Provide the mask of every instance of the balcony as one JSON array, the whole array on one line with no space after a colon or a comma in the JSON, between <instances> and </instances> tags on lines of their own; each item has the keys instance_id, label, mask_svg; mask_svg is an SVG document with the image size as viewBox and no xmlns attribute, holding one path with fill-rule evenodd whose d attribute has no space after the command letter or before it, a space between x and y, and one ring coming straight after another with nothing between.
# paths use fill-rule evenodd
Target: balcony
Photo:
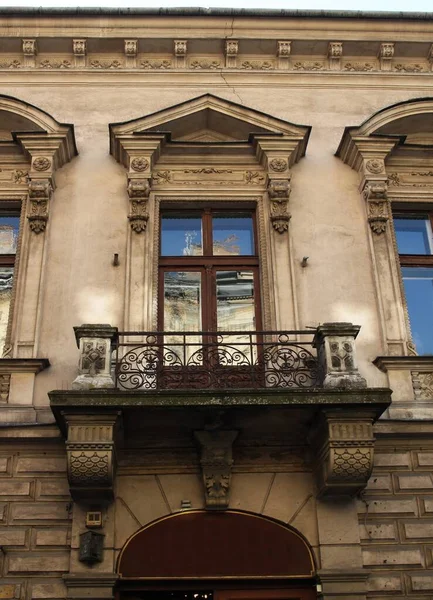
<instances>
[{"instance_id":1,"label":"balcony","mask_svg":"<svg viewBox=\"0 0 433 600\"><path fill-rule=\"evenodd\" d=\"M186 448L198 447L198 463L192 462L192 468L202 468L206 507L222 509L228 505L231 464L249 448L254 452L257 447L291 448L306 460L316 477L318 495L354 495L364 488L371 472L374 446L373 424L390 403L390 390L386 388L369 388L357 365L355 340L360 328L350 323L326 323L313 330L292 331L162 332L121 332L108 325L83 325L74 329L80 352L78 374L69 390L55 390L49 393L52 411L66 439L71 494L78 502L98 498L105 501L112 500L116 461L128 460L129 452L138 447L153 457L164 447L171 456L184 453ZM169 461L164 468L174 468Z\"/></svg>"},{"instance_id":2,"label":"balcony","mask_svg":"<svg viewBox=\"0 0 433 600\"><path fill-rule=\"evenodd\" d=\"M218 390L283 388L288 389L320 387L323 383L318 364L317 354L314 342L314 334L311 330L274 332L266 331L188 332L119 332L114 341L114 388L121 390L139 390L144 392L158 390Z\"/></svg>"}]
</instances>

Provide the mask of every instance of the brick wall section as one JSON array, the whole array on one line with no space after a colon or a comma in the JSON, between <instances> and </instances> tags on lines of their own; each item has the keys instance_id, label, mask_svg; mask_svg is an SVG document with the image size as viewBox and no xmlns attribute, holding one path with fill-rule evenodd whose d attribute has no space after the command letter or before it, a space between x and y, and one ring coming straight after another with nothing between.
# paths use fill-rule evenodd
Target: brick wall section
<instances>
[{"instance_id":1,"label":"brick wall section","mask_svg":"<svg viewBox=\"0 0 433 600\"><path fill-rule=\"evenodd\" d=\"M62 574L69 571L71 524L71 509L66 472L66 460L64 450L56 448L43 452L31 447L12 452L3 446L0 450L0 545L2 549L0 556L0 598L25 600L38 599L60 600L66 597L66 590L62 580Z\"/></svg>"},{"instance_id":2,"label":"brick wall section","mask_svg":"<svg viewBox=\"0 0 433 600\"><path fill-rule=\"evenodd\" d=\"M369 598L380 600L391 597L396 599L411 598L418 600L433 600L433 450L425 451L403 448L382 448L378 447L375 458L375 467L367 489L359 502L359 514L364 566L372 572L368 582Z\"/></svg>"}]
</instances>

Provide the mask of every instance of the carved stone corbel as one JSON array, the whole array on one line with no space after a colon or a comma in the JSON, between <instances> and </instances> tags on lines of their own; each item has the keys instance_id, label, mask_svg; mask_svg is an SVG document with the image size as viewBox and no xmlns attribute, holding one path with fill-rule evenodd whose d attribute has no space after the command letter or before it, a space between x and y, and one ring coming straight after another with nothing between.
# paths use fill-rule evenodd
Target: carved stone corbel
<instances>
[{"instance_id":1,"label":"carved stone corbel","mask_svg":"<svg viewBox=\"0 0 433 600\"><path fill-rule=\"evenodd\" d=\"M204 487L206 508L214 510L223 510L228 508L230 491L232 459L232 445L238 433L237 431L195 431L194 435L200 446L201 455L200 458Z\"/></svg>"},{"instance_id":2,"label":"carved stone corbel","mask_svg":"<svg viewBox=\"0 0 433 600\"><path fill-rule=\"evenodd\" d=\"M273 228L280 233L283 233L288 230L288 226L291 216L287 209L291 190L290 180L292 180L289 173L286 179L269 179L267 189L271 206L271 220Z\"/></svg>"},{"instance_id":3,"label":"carved stone corbel","mask_svg":"<svg viewBox=\"0 0 433 600\"><path fill-rule=\"evenodd\" d=\"M34 233L38 234L45 231L48 218L48 206L53 190L51 179L31 179L29 182L29 213L27 217L30 228Z\"/></svg>"},{"instance_id":4,"label":"carved stone corbel","mask_svg":"<svg viewBox=\"0 0 433 600\"><path fill-rule=\"evenodd\" d=\"M376 182L367 180L363 192L363 196L367 203L367 216L370 227L374 233L379 235L385 232L387 224L389 220L389 203L387 193L388 189L388 185L386 181L382 181Z\"/></svg>"},{"instance_id":5,"label":"carved stone corbel","mask_svg":"<svg viewBox=\"0 0 433 600\"><path fill-rule=\"evenodd\" d=\"M93 414L85 413L76 414L68 413L64 415L68 431L66 444L67 456L67 469L71 495L75 501L82 502L102 503L113 500L113 487L115 474L116 460L115 448L120 412L114 412Z\"/></svg>"},{"instance_id":6,"label":"carved stone corbel","mask_svg":"<svg viewBox=\"0 0 433 600\"><path fill-rule=\"evenodd\" d=\"M374 415L368 411L344 410L339 411L323 411L310 435L310 440L314 453L314 467L317 489L318 497L344 495L354 496L365 488L372 471L374 451L373 423Z\"/></svg>"},{"instance_id":7,"label":"carved stone corbel","mask_svg":"<svg viewBox=\"0 0 433 600\"><path fill-rule=\"evenodd\" d=\"M140 179L129 179L128 188L127 188L131 206L131 211L128 217L131 227L136 233L140 233L146 230L149 215L147 209L147 204L150 192L150 188L151 178L142 178Z\"/></svg>"}]
</instances>

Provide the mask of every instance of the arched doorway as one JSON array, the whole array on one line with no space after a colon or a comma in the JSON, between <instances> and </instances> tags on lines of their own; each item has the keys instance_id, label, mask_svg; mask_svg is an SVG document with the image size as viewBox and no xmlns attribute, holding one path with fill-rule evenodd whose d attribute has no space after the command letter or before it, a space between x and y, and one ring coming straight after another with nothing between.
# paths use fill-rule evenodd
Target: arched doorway
<instances>
[{"instance_id":1,"label":"arched doorway","mask_svg":"<svg viewBox=\"0 0 433 600\"><path fill-rule=\"evenodd\" d=\"M198 510L168 516L151 523L134 534L126 543L120 554L117 568L119 575L118 598L132 600L311 600L316 599L315 584L315 565L310 547L298 532L274 520L257 515L239 511L213 512Z\"/></svg>"}]
</instances>

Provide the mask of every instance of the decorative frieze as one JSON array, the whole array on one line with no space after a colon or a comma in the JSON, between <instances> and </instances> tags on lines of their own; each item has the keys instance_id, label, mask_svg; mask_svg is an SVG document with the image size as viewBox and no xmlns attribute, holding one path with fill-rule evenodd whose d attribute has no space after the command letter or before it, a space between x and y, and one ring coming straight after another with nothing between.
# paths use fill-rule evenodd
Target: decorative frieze
<instances>
[{"instance_id":1,"label":"decorative frieze","mask_svg":"<svg viewBox=\"0 0 433 600\"><path fill-rule=\"evenodd\" d=\"M394 43L390 43L381 43L379 51L380 67L382 71L391 71L392 65L392 60L394 56Z\"/></svg>"},{"instance_id":2,"label":"decorative frieze","mask_svg":"<svg viewBox=\"0 0 433 600\"><path fill-rule=\"evenodd\" d=\"M120 414L118 411L108 412L99 411L98 413L65 413L65 419L67 426L67 439L66 443L67 459L67 470L71 496L76 502L91 502L92 504L112 501L116 461L116 455L115 448L118 422Z\"/></svg>"},{"instance_id":3,"label":"decorative frieze","mask_svg":"<svg viewBox=\"0 0 433 600\"><path fill-rule=\"evenodd\" d=\"M370 72L375 70L376 69L376 65L372 63L368 62L347 62L346 64L345 62L343 69L344 71L353 72Z\"/></svg>"},{"instance_id":4,"label":"decorative frieze","mask_svg":"<svg viewBox=\"0 0 433 600\"><path fill-rule=\"evenodd\" d=\"M291 191L290 180L290 176L286 179L269 179L267 191L269 196L271 207L271 215L270 217L273 228L280 233L283 233L288 230L289 222L291 216L288 210L288 203Z\"/></svg>"},{"instance_id":5,"label":"decorative frieze","mask_svg":"<svg viewBox=\"0 0 433 600\"><path fill-rule=\"evenodd\" d=\"M90 67L94 69L118 69L122 67L123 66L122 64L119 60L115 59L102 60L98 59L95 59L90 61Z\"/></svg>"},{"instance_id":6,"label":"decorative frieze","mask_svg":"<svg viewBox=\"0 0 433 600\"><path fill-rule=\"evenodd\" d=\"M195 59L197 60L192 60L189 65L190 68L195 70L204 69L208 69L212 70L216 69L221 68L221 61L219 60L207 59Z\"/></svg>"},{"instance_id":7,"label":"decorative frieze","mask_svg":"<svg viewBox=\"0 0 433 600\"><path fill-rule=\"evenodd\" d=\"M229 503L231 476L231 469L233 461L232 456L232 445L237 436L238 431L195 431L194 435L200 446L200 466L201 464L205 496L205 504L207 509L218 510L222 510L228 508Z\"/></svg>"},{"instance_id":8,"label":"decorative frieze","mask_svg":"<svg viewBox=\"0 0 433 600\"><path fill-rule=\"evenodd\" d=\"M142 69L151 70L164 70L171 69L172 67L172 61L167 59L162 59L160 60L146 60L142 61L140 65Z\"/></svg>"},{"instance_id":9,"label":"decorative frieze","mask_svg":"<svg viewBox=\"0 0 433 600\"><path fill-rule=\"evenodd\" d=\"M74 328L76 339L80 352L78 375L72 384L72 389L83 389L114 388L114 383L111 374L111 356L113 343L117 333L117 329L106 324L100 325L84 325Z\"/></svg>"},{"instance_id":10,"label":"decorative frieze","mask_svg":"<svg viewBox=\"0 0 433 600\"><path fill-rule=\"evenodd\" d=\"M262 61L254 60L250 61L249 60L245 61L242 61L240 67L241 69L254 70L270 70L274 69L274 64L270 61Z\"/></svg>"},{"instance_id":11,"label":"decorative frieze","mask_svg":"<svg viewBox=\"0 0 433 600\"><path fill-rule=\"evenodd\" d=\"M426 71L425 66L419 63L398 63L394 65L394 70L398 72L411 73L417 73Z\"/></svg>"},{"instance_id":12,"label":"decorative frieze","mask_svg":"<svg viewBox=\"0 0 433 600\"><path fill-rule=\"evenodd\" d=\"M239 50L239 44L238 40L225 40L225 48L226 68L235 68L237 65L237 58Z\"/></svg>"},{"instance_id":13,"label":"decorative frieze","mask_svg":"<svg viewBox=\"0 0 433 600\"><path fill-rule=\"evenodd\" d=\"M310 435L310 440L314 453L314 468L318 497L343 495L354 496L365 488L372 471L374 453L373 414L369 414L368 410L362 412L345 408L340 411L324 410L317 422Z\"/></svg>"},{"instance_id":14,"label":"decorative frieze","mask_svg":"<svg viewBox=\"0 0 433 600\"><path fill-rule=\"evenodd\" d=\"M65 59L60 59L56 60L52 59L44 59L38 64L39 68L44 69L68 69L72 68L72 64L69 60Z\"/></svg>"},{"instance_id":15,"label":"decorative frieze","mask_svg":"<svg viewBox=\"0 0 433 600\"><path fill-rule=\"evenodd\" d=\"M178 68L186 68L187 44L187 40L174 40L174 44L175 66Z\"/></svg>"},{"instance_id":16,"label":"decorative frieze","mask_svg":"<svg viewBox=\"0 0 433 600\"><path fill-rule=\"evenodd\" d=\"M305 71L315 71L324 70L325 66L324 64L318 61L298 61L294 63L293 68L298 71L300 70Z\"/></svg>"},{"instance_id":17,"label":"decorative frieze","mask_svg":"<svg viewBox=\"0 0 433 600\"><path fill-rule=\"evenodd\" d=\"M329 66L330 70L341 70L341 62L343 54L343 42L330 42L328 45L328 54Z\"/></svg>"}]
</instances>

